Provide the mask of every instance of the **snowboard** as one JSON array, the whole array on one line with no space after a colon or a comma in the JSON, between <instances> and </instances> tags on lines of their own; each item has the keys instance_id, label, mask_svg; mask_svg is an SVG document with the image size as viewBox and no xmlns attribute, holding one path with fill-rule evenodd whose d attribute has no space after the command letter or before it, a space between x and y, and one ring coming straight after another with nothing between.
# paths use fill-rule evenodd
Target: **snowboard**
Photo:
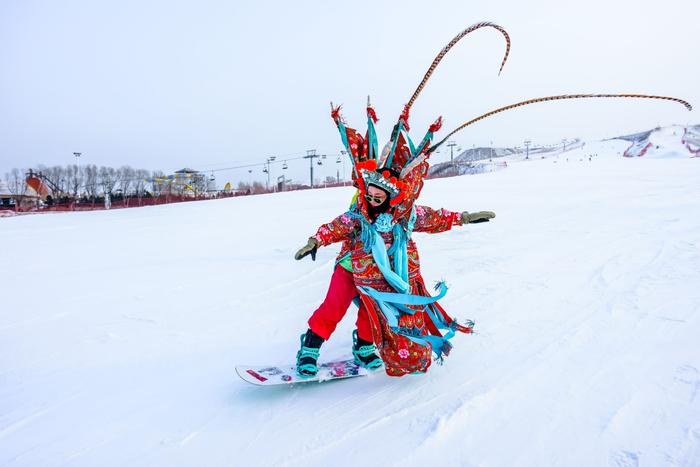
<instances>
[{"instance_id":1,"label":"snowboard","mask_svg":"<svg viewBox=\"0 0 700 467\"><path fill-rule=\"evenodd\" d=\"M303 378L297 374L295 366L248 366L240 365L235 367L237 373L241 378L248 383L260 386L271 386L288 384L331 381L336 380L364 376L368 375L368 370L356 364L353 359L326 362L319 365L319 370L316 376L312 377Z\"/></svg>"}]
</instances>

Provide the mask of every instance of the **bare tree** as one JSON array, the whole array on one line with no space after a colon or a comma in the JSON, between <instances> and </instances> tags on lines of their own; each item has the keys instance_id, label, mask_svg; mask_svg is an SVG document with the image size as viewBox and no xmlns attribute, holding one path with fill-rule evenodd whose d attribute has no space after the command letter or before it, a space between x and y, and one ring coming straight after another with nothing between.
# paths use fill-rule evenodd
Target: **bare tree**
<instances>
[{"instance_id":1,"label":"bare tree","mask_svg":"<svg viewBox=\"0 0 700 467\"><path fill-rule=\"evenodd\" d=\"M131 188L134 184L135 178L135 173L134 169L129 166L121 166L117 171L118 184L124 196L129 195Z\"/></svg>"},{"instance_id":2,"label":"bare tree","mask_svg":"<svg viewBox=\"0 0 700 467\"><path fill-rule=\"evenodd\" d=\"M54 167L43 169L40 166L40 171L54 184L57 189L59 193L55 193L56 196L63 197L70 191L69 184L68 170L66 168L59 166L52 166Z\"/></svg>"},{"instance_id":3,"label":"bare tree","mask_svg":"<svg viewBox=\"0 0 700 467\"><path fill-rule=\"evenodd\" d=\"M98 168L94 165L88 165L84 167L85 177L84 176L85 184L85 191L87 195L94 201L94 199L97 195L98 189Z\"/></svg>"},{"instance_id":4,"label":"bare tree","mask_svg":"<svg viewBox=\"0 0 700 467\"><path fill-rule=\"evenodd\" d=\"M146 184L149 177L149 173L147 170L139 169L134 171L134 189L135 193L139 198L144 196L146 192Z\"/></svg>"},{"instance_id":5,"label":"bare tree","mask_svg":"<svg viewBox=\"0 0 700 467\"><path fill-rule=\"evenodd\" d=\"M76 164L67 166L66 171L66 178L69 189L72 194L73 198L78 198L82 187L84 184L83 168L80 167Z\"/></svg>"},{"instance_id":6,"label":"bare tree","mask_svg":"<svg viewBox=\"0 0 700 467\"><path fill-rule=\"evenodd\" d=\"M5 181L11 194L18 196L22 196L26 194L27 186L24 174L25 173L24 169L21 170L14 167L10 172L5 174Z\"/></svg>"},{"instance_id":7,"label":"bare tree","mask_svg":"<svg viewBox=\"0 0 700 467\"><path fill-rule=\"evenodd\" d=\"M117 176L115 168L101 166L98 171L98 182L101 186L104 194L111 194L117 182Z\"/></svg>"},{"instance_id":8,"label":"bare tree","mask_svg":"<svg viewBox=\"0 0 700 467\"><path fill-rule=\"evenodd\" d=\"M22 207L22 197L26 195L28 187L26 182L24 169L13 168L10 172L5 174L5 182L9 191L15 198L15 203L16 209Z\"/></svg>"},{"instance_id":9,"label":"bare tree","mask_svg":"<svg viewBox=\"0 0 700 467\"><path fill-rule=\"evenodd\" d=\"M260 194L265 193L268 191L263 183L258 181L255 181L254 183L253 181L251 193L256 194Z\"/></svg>"},{"instance_id":10,"label":"bare tree","mask_svg":"<svg viewBox=\"0 0 700 467\"><path fill-rule=\"evenodd\" d=\"M190 184L195 190L195 194L202 194L207 192L208 184L206 175L201 173L197 173L192 176Z\"/></svg>"}]
</instances>

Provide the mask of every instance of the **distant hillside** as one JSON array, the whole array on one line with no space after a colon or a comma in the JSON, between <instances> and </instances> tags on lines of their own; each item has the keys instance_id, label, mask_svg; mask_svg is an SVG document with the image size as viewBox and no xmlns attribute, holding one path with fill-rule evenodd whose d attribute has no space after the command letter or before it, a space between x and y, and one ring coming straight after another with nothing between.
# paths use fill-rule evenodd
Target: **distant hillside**
<instances>
[{"instance_id":1,"label":"distant hillside","mask_svg":"<svg viewBox=\"0 0 700 467\"><path fill-rule=\"evenodd\" d=\"M454 157L454 162L444 162L430 166L429 177L440 177L450 175L459 175L481 173L496 170L505 166L505 162L514 157L523 158L527 155L531 158L542 158L561 154L564 150L563 145L551 145L547 146L531 146L527 152L524 147L506 148L479 147L465 150ZM566 144L566 151L580 147L584 144L580 139L574 139Z\"/></svg>"},{"instance_id":2,"label":"distant hillside","mask_svg":"<svg viewBox=\"0 0 700 467\"><path fill-rule=\"evenodd\" d=\"M631 142L631 144L625 151L623 156L628 157L658 157L663 158L678 157L682 158L691 157L697 157L700 152L700 125L687 126L677 125L660 127L644 132L612 138Z\"/></svg>"},{"instance_id":3,"label":"distant hillside","mask_svg":"<svg viewBox=\"0 0 700 467\"><path fill-rule=\"evenodd\" d=\"M700 125L683 126L679 125L672 125L607 139L603 141L622 140L631 143L622 155L629 157L696 157L700 154ZM441 177L455 175L474 174L492 171L506 166L505 162L517 157L519 159L526 157L526 150L522 147L508 147L502 148L478 147L459 152L454 158L454 162L444 162L432 165L429 171L429 177ZM560 155L564 152L563 144L544 146L531 146L529 150L529 158L537 159ZM576 139L566 144L566 152L586 145L580 139Z\"/></svg>"}]
</instances>

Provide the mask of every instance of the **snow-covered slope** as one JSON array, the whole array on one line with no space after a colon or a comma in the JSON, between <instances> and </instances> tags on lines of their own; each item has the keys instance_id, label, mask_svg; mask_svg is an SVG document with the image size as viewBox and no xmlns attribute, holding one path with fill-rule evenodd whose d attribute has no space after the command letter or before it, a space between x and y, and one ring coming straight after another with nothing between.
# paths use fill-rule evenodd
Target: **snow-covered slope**
<instances>
[{"instance_id":1,"label":"snow-covered slope","mask_svg":"<svg viewBox=\"0 0 700 467\"><path fill-rule=\"evenodd\" d=\"M700 151L700 144L697 137L700 133L698 126L687 126L674 125L670 126L657 128L647 132L620 138L633 142L623 153L627 157L639 157L644 156L648 158L679 158L696 157Z\"/></svg>"},{"instance_id":2,"label":"snow-covered slope","mask_svg":"<svg viewBox=\"0 0 700 467\"><path fill-rule=\"evenodd\" d=\"M568 152L585 146L585 142L577 138L568 142L566 146L560 145L539 146L528 149L522 148L501 148L481 147L464 150L455 157L453 162L447 162L435 163L430 166L429 174L436 177L472 174L477 174L499 170L509 163L526 159L536 159L557 157Z\"/></svg>"},{"instance_id":3,"label":"snow-covered slope","mask_svg":"<svg viewBox=\"0 0 700 467\"><path fill-rule=\"evenodd\" d=\"M392 379L382 374L335 383L272 388L256 388L237 379L234 364L292 362L308 317L324 296L337 248L324 248L315 261L293 261L292 255L320 225L345 209L352 193L347 187L125 210L0 218L2 279L0 289L0 466L462 465L501 466L700 466L700 167L697 159L622 158L614 141L597 146L599 157L588 158L591 144L556 158L509 164L508 170L426 182L422 203L455 210L495 210L498 216L491 223L461 227L440 235L415 234L426 280L446 279L451 289L442 304L455 316L475 319L479 334L456 336L453 355L426 375ZM322 352L322 359L348 355L355 312L353 308Z\"/></svg>"}]
</instances>

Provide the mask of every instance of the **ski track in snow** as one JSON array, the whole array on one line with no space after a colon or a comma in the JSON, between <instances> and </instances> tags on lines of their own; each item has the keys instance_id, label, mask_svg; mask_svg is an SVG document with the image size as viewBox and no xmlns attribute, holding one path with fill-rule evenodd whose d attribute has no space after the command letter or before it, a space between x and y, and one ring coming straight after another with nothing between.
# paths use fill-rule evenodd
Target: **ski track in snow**
<instances>
[{"instance_id":1,"label":"ski track in snow","mask_svg":"<svg viewBox=\"0 0 700 467\"><path fill-rule=\"evenodd\" d=\"M316 261L294 261L292 255L318 227L343 211L353 193L347 188L308 191L105 212L8 217L0 220L0 238L14 247L0 252L1 264L11 264L0 322L0 466L350 465L569 466L700 466L700 249L700 171L696 160L677 158L621 159L615 155L627 142L593 143L555 158L509 163L508 170L426 182L421 203L454 210L496 210L496 220L435 235L415 234L426 281L446 280L450 290L442 303L455 317L476 320L476 335L455 337L455 349L443 366L434 365L427 374L394 379L380 372L347 381L266 388L253 387L235 377L235 364L292 362L309 315L324 298L338 247L320 248ZM333 336L323 347L322 360L349 356L356 311L353 305ZM593 152L601 154L590 162L584 155Z\"/></svg>"}]
</instances>

